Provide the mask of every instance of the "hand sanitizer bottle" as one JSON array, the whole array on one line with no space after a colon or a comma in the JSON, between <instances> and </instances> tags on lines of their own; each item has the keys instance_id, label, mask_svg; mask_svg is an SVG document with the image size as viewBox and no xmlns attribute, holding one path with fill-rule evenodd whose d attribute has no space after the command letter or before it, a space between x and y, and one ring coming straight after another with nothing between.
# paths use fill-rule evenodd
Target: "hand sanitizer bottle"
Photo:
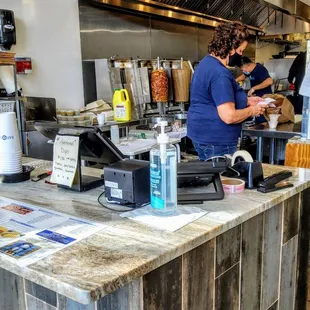
<instances>
[{"instance_id":1,"label":"hand sanitizer bottle","mask_svg":"<svg viewBox=\"0 0 310 310\"><path fill-rule=\"evenodd\" d=\"M165 120L155 125L161 127L161 133L158 135L157 140L158 144L150 151L150 159L151 205L155 214L165 216L176 213L177 207L177 158L175 146L169 144L169 137L165 132L165 128L168 124Z\"/></svg>"}]
</instances>

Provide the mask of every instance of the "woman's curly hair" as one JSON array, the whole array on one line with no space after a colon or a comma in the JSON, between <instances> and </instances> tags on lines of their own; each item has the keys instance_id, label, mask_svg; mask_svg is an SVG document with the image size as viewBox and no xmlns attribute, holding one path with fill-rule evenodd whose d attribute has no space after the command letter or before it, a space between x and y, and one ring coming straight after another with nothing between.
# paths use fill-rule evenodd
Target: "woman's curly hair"
<instances>
[{"instance_id":1,"label":"woman's curly hair","mask_svg":"<svg viewBox=\"0 0 310 310\"><path fill-rule=\"evenodd\" d=\"M245 41L249 41L249 32L247 26L239 22L234 22L232 23L227 23L219 25L215 30L214 36L213 36L212 40L209 45L209 53L221 58L224 59L229 55L230 51L237 48Z\"/></svg>"}]
</instances>

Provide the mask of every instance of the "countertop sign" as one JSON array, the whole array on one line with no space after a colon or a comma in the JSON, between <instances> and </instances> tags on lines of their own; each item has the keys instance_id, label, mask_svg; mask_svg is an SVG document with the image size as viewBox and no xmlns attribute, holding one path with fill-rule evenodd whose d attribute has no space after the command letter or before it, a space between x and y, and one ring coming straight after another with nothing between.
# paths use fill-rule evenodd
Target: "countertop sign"
<instances>
[{"instance_id":1,"label":"countertop sign","mask_svg":"<svg viewBox=\"0 0 310 310\"><path fill-rule=\"evenodd\" d=\"M72 187L77 168L78 157L79 143L79 137L69 136L61 136L57 135L55 141L54 146L53 167L53 171L51 179L52 182L61 185Z\"/></svg>"}]
</instances>

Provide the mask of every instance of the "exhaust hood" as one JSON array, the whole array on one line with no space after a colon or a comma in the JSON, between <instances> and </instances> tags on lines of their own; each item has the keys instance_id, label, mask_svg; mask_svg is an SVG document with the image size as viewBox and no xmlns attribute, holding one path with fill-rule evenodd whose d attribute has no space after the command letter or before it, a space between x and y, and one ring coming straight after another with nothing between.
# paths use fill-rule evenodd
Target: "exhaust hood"
<instances>
[{"instance_id":1,"label":"exhaust hood","mask_svg":"<svg viewBox=\"0 0 310 310\"><path fill-rule=\"evenodd\" d=\"M130 11L137 14L152 15L168 19L168 18L198 24L209 27L215 27L220 23L230 21L239 20L248 25L253 34L262 33L264 27L271 17L277 10L293 16L304 21L310 22L310 0L137 0L90 0L93 4L105 6L119 10Z\"/></svg>"},{"instance_id":2,"label":"exhaust hood","mask_svg":"<svg viewBox=\"0 0 310 310\"><path fill-rule=\"evenodd\" d=\"M90 0L94 4L125 11L131 11L137 14L152 15L164 18L168 18L202 25L208 27L215 27L223 22L239 20L248 25L251 32L254 35L263 33L262 27L274 10L269 8L264 4L259 3L254 0L141 0L137 1L129 0Z\"/></svg>"},{"instance_id":3,"label":"exhaust hood","mask_svg":"<svg viewBox=\"0 0 310 310\"><path fill-rule=\"evenodd\" d=\"M294 16L299 19L303 20L307 22L310 22L310 1L304 0L303 1L299 0L258 0L259 3L264 5L268 5L272 7L272 8L287 14Z\"/></svg>"}]
</instances>

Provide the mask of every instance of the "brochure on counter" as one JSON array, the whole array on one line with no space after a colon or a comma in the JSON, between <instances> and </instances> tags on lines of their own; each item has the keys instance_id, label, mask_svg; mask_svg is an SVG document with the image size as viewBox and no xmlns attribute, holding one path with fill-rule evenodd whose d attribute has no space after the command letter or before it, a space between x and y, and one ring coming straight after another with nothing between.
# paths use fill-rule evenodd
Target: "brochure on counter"
<instances>
[{"instance_id":1,"label":"brochure on counter","mask_svg":"<svg viewBox=\"0 0 310 310\"><path fill-rule=\"evenodd\" d=\"M61 213L11 200L0 198L0 259L6 258L25 266L33 263L41 259L67 247L105 228L102 224L82 219Z\"/></svg>"}]
</instances>

